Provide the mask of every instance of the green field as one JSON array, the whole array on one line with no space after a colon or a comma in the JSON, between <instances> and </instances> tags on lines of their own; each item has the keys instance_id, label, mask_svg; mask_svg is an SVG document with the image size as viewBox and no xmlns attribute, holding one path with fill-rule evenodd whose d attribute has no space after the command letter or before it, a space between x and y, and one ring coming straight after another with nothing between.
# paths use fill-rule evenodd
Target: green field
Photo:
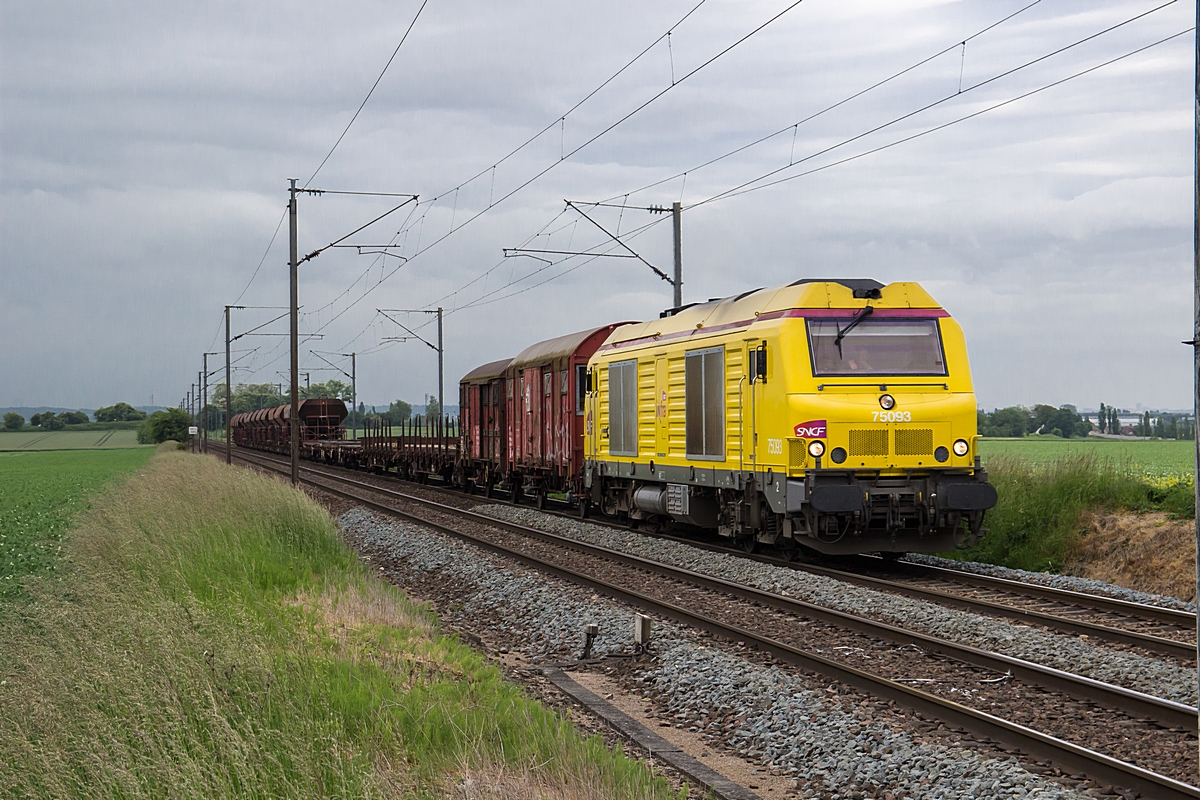
<instances>
[{"instance_id":1,"label":"green field","mask_svg":"<svg viewBox=\"0 0 1200 800\"><path fill-rule=\"evenodd\" d=\"M20 579L25 576L46 573L54 570L60 548L62 534L75 514L88 506L90 497L96 494L115 478L144 466L155 450L148 447L135 449L58 452L0 453L0 550L0 600L21 596Z\"/></svg>"},{"instance_id":2,"label":"green field","mask_svg":"<svg viewBox=\"0 0 1200 800\"><path fill-rule=\"evenodd\" d=\"M59 430L61 431L24 431L0 433L0 451L34 451L63 450L116 449L141 447L137 442L137 430L109 430L87 431Z\"/></svg>"},{"instance_id":3,"label":"green field","mask_svg":"<svg viewBox=\"0 0 1200 800\"><path fill-rule=\"evenodd\" d=\"M1097 439L1064 439L1048 436L1034 436L1021 439L984 439L980 441L980 450L985 462L998 456L1017 457L1038 465L1075 456L1086 456L1123 467L1128 467L1151 477L1193 479L1195 474L1195 443L1191 441L1155 440L1137 441Z\"/></svg>"}]
</instances>

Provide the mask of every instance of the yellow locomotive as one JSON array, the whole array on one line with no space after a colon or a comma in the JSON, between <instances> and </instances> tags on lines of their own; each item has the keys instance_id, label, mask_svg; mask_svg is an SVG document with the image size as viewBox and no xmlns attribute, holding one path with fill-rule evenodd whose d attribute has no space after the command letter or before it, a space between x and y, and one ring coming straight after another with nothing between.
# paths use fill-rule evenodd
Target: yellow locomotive
<instances>
[{"instance_id":1,"label":"yellow locomotive","mask_svg":"<svg viewBox=\"0 0 1200 800\"><path fill-rule=\"evenodd\" d=\"M668 311L658 320L616 327L588 363L583 481L588 500L608 514L653 522L671 519L713 529L752 550L758 543L777 544L789 555L805 548L825 554L939 552L972 543L980 535L984 514L998 499L981 466L977 448L976 404L961 327L915 282L884 284L871 280L805 280Z\"/></svg>"}]
</instances>

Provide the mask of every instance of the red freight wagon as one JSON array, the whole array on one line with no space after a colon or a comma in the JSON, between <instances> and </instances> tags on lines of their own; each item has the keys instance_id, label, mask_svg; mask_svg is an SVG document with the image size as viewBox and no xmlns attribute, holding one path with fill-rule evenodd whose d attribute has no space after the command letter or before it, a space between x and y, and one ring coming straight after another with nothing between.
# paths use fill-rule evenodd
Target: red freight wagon
<instances>
[{"instance_id":1,"label":"red freight wagon","mask_svg":"<svg viewBox=\"0 0 1200 800\"><path fill-rule=\"evenodd\" d=\"M616 323L563 336L530 346L511 361L506 370L506 380L508 484L512 499L516 501L527 491L533 493L540 508L548 492L566 492L573 497L581 494L585 384L588 360L616 326L629 323Z\"/></svg>"},{"instance_id":2,"label":"red freight wagon","mask_svg":"<svg viewBox=\"0 0 1200 800\"><path fill-rule=\"evenodd\" d=\"M234 444L286 453L290 447L290 405L281 405L238 414L231 418L231 426ZM336 399L308 399L300 403L299 414L301 422L299 434L301 445L316 441L339 440L344 436L343 422L348 413L343 401Z\"/></svg>"},{"instance_id":3,"label":"red freight wagon","mask_svg":"<svg viewBox=\"0 0 1200 800\"><path fill-rule=\"evenodd\" d=\"M494 485L506 475L508 466L505 431L507 415L506 400L506 370L512 359L503 359L480 366L463 377L460 382L460 423L462 435L460 478L462 484L469 492L475 484L482 484L488 497Z\"/></svg>"}]
</instances>

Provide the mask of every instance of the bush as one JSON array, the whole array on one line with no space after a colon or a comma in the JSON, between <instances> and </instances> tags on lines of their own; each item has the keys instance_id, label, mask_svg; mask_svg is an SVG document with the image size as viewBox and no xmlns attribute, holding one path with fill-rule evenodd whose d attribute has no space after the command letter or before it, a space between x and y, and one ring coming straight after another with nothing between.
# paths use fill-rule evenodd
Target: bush
<instances>
[{"instance_id":1,"label":"bush","mask_svg":"<svg viewBox=\"0 0 1200 800\"><path fill-rule=\"evenodd\" d=\"M3 418L3 425L6 430L15 431L23 427L25 423L25 418L21 415L15 412L6 412Z\"/></svg>"},{"instance_id":2,"label":"bush","mask_svg":"<svg viewBox=\"0 0 1200 800\"><path fill-rule=\"evenodd\" d=\"M94 414L94 418L98 422L141 421L147 418L146 412L139 410L124 402L119 402L111 406L97 409Z\"/></svg>"},{"instance_id":3,"label":"bush","mask_svg":"<svg viewBox=\"0 0 1200 800\"><path fill-rule=\"evenodd\" d=\"M1057 572L1080 541L1081 518L1085 511L1121 510L1144 511L1166 511L1182 516L1195 516L1194 485L1180 482L1162 487L1155 486L1131 466L1082 452L1047 462L1037 463L1009 456L992 457L987 464L989 476L999 495L998 505L988 513L985 520L987 532L974 547L948 556L1028 570Z\"/></svg>"},{"instance_id":4,"label":"bush","mask_svg":"<svg viewBox=\"0 0 1200 800\"><path fill-rule=\"evenodd\" d=\"M30 421L32 425L51 431L60 430L67 424L53 412L47 411L39 414L34 414Z\"/></svg>"},{"instance_id":5,"label":"bush","mask_svg":"<svg viewBox=\"0 0 1200 800\"><path fill-rule=\"evenodd\" d=\"M62 413L59 417L65 425L87 424L90 420L87 414L81 411L71 411Z\"/></svg>"},{"instance_id":6,"label":"bush","mask_svg":"<svg viewBox=\"0 0 1200 800\"><path fill-rule=\"evenodd\" d=\"M189 416L183 410L174 408L156 412L148 417L138 429L137 439L140 444L157 444L172 440L183 442L187 441L190 422Z\"/></svg>"}]
</instances>

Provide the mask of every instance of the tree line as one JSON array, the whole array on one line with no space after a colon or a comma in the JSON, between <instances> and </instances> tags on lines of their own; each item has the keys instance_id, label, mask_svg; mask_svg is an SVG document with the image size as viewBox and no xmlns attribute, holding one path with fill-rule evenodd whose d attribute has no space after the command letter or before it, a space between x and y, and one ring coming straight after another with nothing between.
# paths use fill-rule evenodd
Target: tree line
<instances>
[{"instance_id":1,"label":"tree line","mask_svg":"<svg viewBox=\"0 0 1200 800\"><path fill-rule=\"evenodd\" d=\"M31 426L51 431L61 430L67 426L88 423L92 420L86 412L76 410L58 413L50 411L33 414L29 420ZM111 406L99 408L94 413L94 421L100 422L140 421L146 419L147 414L122 401ZM25 425L26 419L18 412L6 412L3 418L4 429L11 431L19 430Z\"/></svg>"},{"instance_id":2,"label":"tree line","mask_svg":"<svg viewBox=\"0 0 1200 800\"><path fill-rule=\"evenodd\" d=\"M1158 413L1144 411L1136 423L1131 426L1131 435L1153 438L1192 440L1195 436L1195 423L1185 415ZM1099 416L1099 429L1101 433L1120 434L1122 429L1119 419L1119 413L1129 414L1126 410L1119 410L1101 402Z\"/></svg>"},{"instance_id":3,"label":"tree line","mask_svg":"<svg viewBox=\"0 0 1200 800\"><path fill-rule=\"evenodd\" d=\"M1101 403L1097 423L1084 419L1073 405L1064 405L1057 408L1041 403L1032 407L1014 406L987 412L978 409L977 418L979 435L989 437L1017 438L1032 434L1052 435L1067 438L1086 437L1093 429L1102 433L1119 434L1122 430L1118 415L1129 413ZM1195 424L1184 415L1156 414L1146 411L1132 427L1131 434L1136 436L1170 439L1193 439L1195 435Z\"/></svg>"},{"instance_id":4,"label":"tree line","mask_svg":"<svg viewBox=\"0 0 1200 800\"><path fill-rule=\"evenodd\" d=\"M981 436L1013 438L1038 433L1058 436L1063 438L1086 437L1093 426L1079 414L1075 406L1067 404L1057 408L1044 404L1038 404L1032 407L1014 406L995 410L989 413L982 410L977 411L978 432Z\"/></svg>"}]
</instances>

